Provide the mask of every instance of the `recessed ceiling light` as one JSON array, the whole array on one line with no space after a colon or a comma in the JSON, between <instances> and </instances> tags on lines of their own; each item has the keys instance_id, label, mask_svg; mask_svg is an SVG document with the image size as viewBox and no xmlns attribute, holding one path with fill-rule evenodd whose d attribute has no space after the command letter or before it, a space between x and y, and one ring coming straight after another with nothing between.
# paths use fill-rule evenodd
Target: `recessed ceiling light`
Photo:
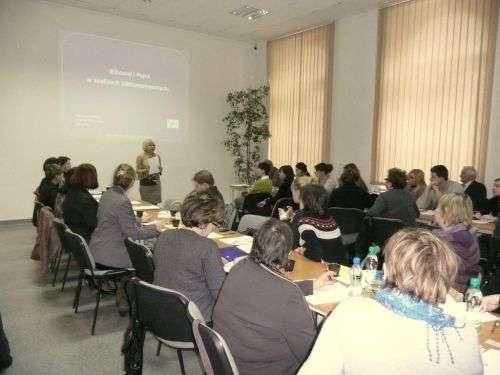
<instances>
[{"instance_id":1,"label":"recessed ceiling light","mask_svg":"<svg viewBox=\"0 0 500 375\"><path fill-rule=\"evenodd\" d=\"M246 5L230 12L230 14L250 20L254 20L267 15L268 15L272 14L267 10L261 8L257 8Z\"/></svg>"}]
</instances>

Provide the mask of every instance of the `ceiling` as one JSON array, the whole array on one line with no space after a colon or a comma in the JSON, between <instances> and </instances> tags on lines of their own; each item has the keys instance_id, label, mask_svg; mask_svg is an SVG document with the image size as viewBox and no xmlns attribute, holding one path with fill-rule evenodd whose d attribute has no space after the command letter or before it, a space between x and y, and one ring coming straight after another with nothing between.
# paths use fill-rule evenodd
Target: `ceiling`
<instances>
[{"instance_id":1,"label":"ceiling","mask_svg":"<svg viewBox=\"0 0 500 375\"><path fill-rule=\"evenodd\" d=\"M401 2L401 0L47 0L53 2L113 14L124 17L142 20L172 27L239 40L248 41L268 40L316 26L329 23L340 18L361 13L388 5ZM245 5L268 10L272 14L251 21L247 19L234 16L230 12Z\"/></svg>"}]
</instances>

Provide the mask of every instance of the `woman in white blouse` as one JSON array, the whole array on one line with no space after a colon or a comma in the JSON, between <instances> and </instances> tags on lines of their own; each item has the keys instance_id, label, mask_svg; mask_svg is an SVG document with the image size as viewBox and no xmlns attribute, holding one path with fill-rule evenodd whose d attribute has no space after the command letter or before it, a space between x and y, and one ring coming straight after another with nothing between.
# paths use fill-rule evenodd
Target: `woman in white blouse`
<instances>
[{"instance_id":1,"label":"woman in white blouse","mask_svg":"<svg viewBox=\"0 0 500 375\"><path fill-rule=\"evenodd\" d=\"M156 146L154 142L150 139L146 139L143 143L143 149L144 153L138 156L136 162L136 166L137 174L140 180L140 195L142 200L152 204L157 204L161 202L161 183L160 179L163 169L160 156L155 152Z\"/></svg>"},{"instance_id":2,"label":"woman in white blouse","mask_svg":"<svg viewBox=\"0 0 500 375\"><path fill-rule=\"evenodd\" d=\"M341 303L325 322L309 357L299 371L298 375L321 374L368 374L372 375L407 374L443 375L452 374L483 374L483 367L479 349L477 332L473 327L457 321L442 308L457 272L457 257L445 242L429 231L421 229L402 229L391 238L385 248L385 286L373 299L362 297L351 298Z\"/></svg>"}]
</instances>

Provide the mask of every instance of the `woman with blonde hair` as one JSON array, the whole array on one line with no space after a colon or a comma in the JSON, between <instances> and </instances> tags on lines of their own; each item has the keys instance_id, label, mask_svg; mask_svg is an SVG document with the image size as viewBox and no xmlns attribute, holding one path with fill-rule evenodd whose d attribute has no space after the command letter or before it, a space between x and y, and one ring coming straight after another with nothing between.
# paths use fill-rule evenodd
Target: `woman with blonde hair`
<instances>
[{"instance_id":1,"label":"woman with blonde hair","mask_svg":"<svg viewBox=\"0 0 500 375\"><path fill-rule=\"evenodd\" d=\"M155 152L156 146L152 139L146 139L143 143L143 154L138 156L136 162L137 174L140 181L140 187L139 187L141 199L152 204L157 204L161 202L161 182L160 178L163 170L161 159L159 155Z\"/></svg>"},{"instance_id":2,"label":"woman with blonde hair","mask_svg":"<svg viewBox=\"0 0 500 375\"><path fill-rule=\"evenodd\" d=\"M442 228L436 231L437 235L446 240L459 258L459 270L456 279L454 288L458 291L463 293L467 289L470 278L477 277L480 271L479 261L480 257L479 245L476 237L470 230L472 222L473 212L473 205L471 199L465 194L452 193L443 195L438 202L438 206L435 211L434 221Z\"/></svg>"},{"instance_id":3,"label":"woman with blonde hair","mask_svg":"<svg viewBox=\"0 0 500 375\"><path fill-rule=\"evenodd\" d=\"M385 247L385 277L383 289L376 293L375 298L361 297L347 299L339 304L325 322L309 357L300 370L298 375L321 374L377 375L416 373L429 375L468 374L483 374L483 367L478 342L477 332L474 327L457 322L455 318L447 313L445 304L457 271L457 258L447 243L427 229L406 228L393 235Z\"/></svg>"},{"instance_id":4,"label":"woman with blonde hair","mask_svg":"<svg viewBox=\"0 0 500 375\"><path fill-rule=\"evenodd\" d=\"M416 200L422 195L425 190L426 186L425 180L425 176L424 172L420 169L412 169L407 176L407 182L406 189Z\"/></svg>"}]
</instances>

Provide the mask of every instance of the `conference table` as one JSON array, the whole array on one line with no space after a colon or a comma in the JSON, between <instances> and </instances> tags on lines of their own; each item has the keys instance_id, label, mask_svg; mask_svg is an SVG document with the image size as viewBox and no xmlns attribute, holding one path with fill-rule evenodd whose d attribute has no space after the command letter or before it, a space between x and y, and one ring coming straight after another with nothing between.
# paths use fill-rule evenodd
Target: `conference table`
<instances>
[{"instance_id":1,"label":"conference table","mask_svg":"<svg viewBox=\"0 0 500 375\"><path fill-rule=\"evenodd\" d=\"M485 370L489 366L487 374L497 373L500 368L500 315L488 314L488 321L481 324L479 331L479 340L485 366ZM316 278L326 271L326 266L319 262L315 262L308 259L301 254L293 251L288 258L295 261L294 268L291 272L282 271L284 275L293 281L297 281ZM208 236L217 243L219 248L231 246L236 246L246 253L250 253L252 237L234 231L218 230ZM321 291L311 296L306 296L306 300L310 306L311 310L320 316L325 317L334 310L340 301L332 302L318 302L322 298L314 300L317 294L325 293ZM182 228L182 222L176 227L173 226L169 213L162 210L154 210L150 217L162 223L160 226L162 231ZM350 282L350 268L345 266L341 266L335 285L328 287L333 287L337 286L346 291ZM225 269L228 273L234 262L225 263Z\"/></svg>"},{"instance_id":2,"label":"conference table","mask_svg":"<svg viewBox=\"0 0 500 375\"><path fill-rule=\"evenodd\" d=\"M478 232L484 234L490 235L494 232L496 218L490 219L485 219L474 219L472 222L472 227ZM417 222L422 223L427 225L436 226L434 222L434 211L432 210L420 211L420 216L417 220Z\"/></svg>"}]
</instances>

